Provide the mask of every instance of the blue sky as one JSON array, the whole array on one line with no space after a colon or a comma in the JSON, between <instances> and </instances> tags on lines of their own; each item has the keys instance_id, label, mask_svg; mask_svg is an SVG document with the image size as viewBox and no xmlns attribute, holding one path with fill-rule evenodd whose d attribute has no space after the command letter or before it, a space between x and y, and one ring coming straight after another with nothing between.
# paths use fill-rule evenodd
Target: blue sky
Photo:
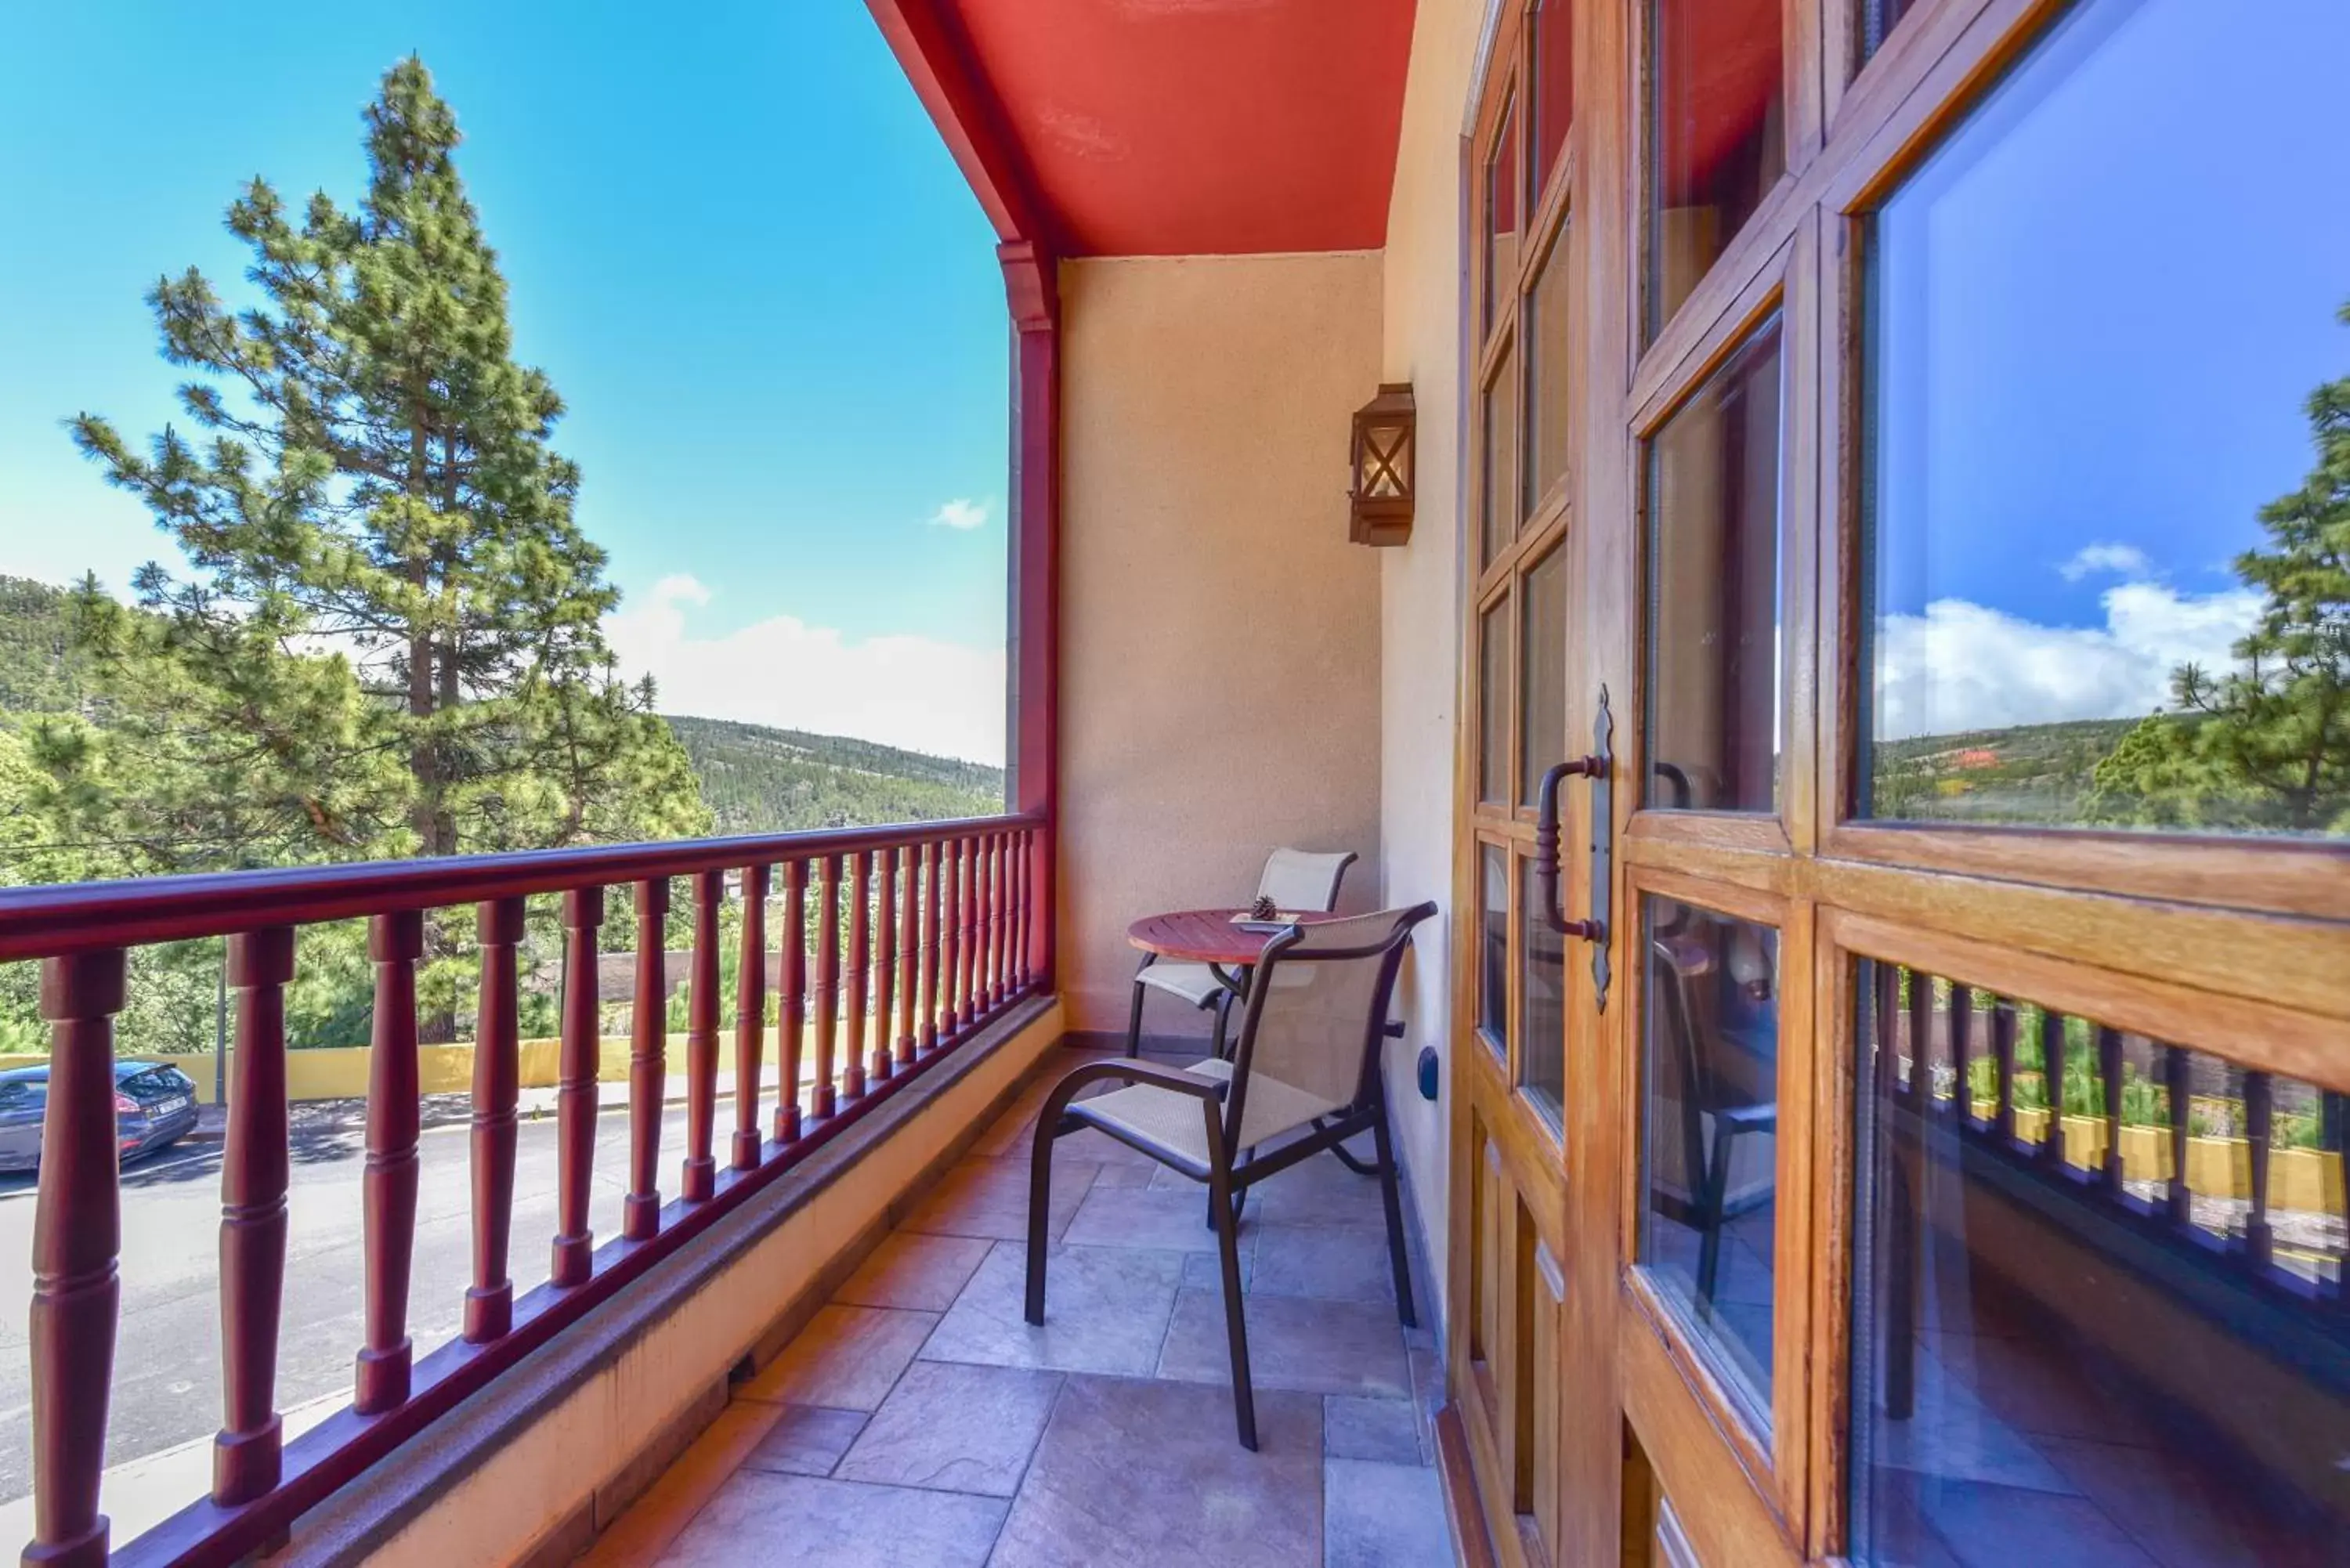
<instances>
[{"instance_id":1,"label":"blue sky","mask_svg":"<svg viewBox=\"0 0 2350 1568\"><path fill-rule=\"evenodd\" d=\"M365 182L359 114L386 67L419 51L467 135L459 164L510 281L518 357L546 369L571 408L556 441L586 472L579 515L628 597L612 634L626 660L662 677L665 708L847 732L996 762L1002 753L1007 330L992 233L861 5L726 1L686 6L551 2L283 8L95 2L18 9L0 57L0 571L60 581L90 567L120 593L132 567L169 548L137 503L104 486L58 426L76 410L99 411L140 441L176 412L142 295L159 274L196 265L242 304L244 253L220 226L224 206L256 171L296 202L317 188L351 205Z\"/></svg>"},{"instance_id":2,"label":"blue sky","mask_svg":"<svg viewBox=\"0 0 2350 1568\"><path fill-rule=\"evenodd\" d=\"M2340 1L2100 0L2083 7L1894 199L1880 223L1881 550L1882 733L1933 733L1997 723L2143 713L2162 701L2170 669L2189 659L2221 664L2259 602L2238 583L2228 563L2264 539L2257 510L2303 481L2314 459L2303 403L2319 383L2350 375L2350 331L2334 316L2350 295L2350 213L2337 121L2350 41L2350 7Z\"/></svg>"}]
</instances>

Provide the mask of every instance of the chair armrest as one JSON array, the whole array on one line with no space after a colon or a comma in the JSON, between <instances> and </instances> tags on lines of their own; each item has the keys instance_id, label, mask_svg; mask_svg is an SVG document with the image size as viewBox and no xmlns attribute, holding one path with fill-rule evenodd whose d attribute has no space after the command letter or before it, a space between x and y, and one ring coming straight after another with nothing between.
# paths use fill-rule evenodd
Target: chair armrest
<instances>
[{"instance_id":1,"label":"chair armrest","mask_svg":"<svg viewBox=\"0 0 2350 1568\"><path fill-rule=\"evenodd\" d=\"M1111 1080L1143 1083L1211 1101L1222 1101L1229 1089L1227 1081L1198 1076L1183 1070L1123 1058L1087 1063L1067 1073L1056 1085L1047 1100L1045 1110L1055 1115L1074 1098L1074 1091L1094 1082Z\"/></svg>"}]
</instances>

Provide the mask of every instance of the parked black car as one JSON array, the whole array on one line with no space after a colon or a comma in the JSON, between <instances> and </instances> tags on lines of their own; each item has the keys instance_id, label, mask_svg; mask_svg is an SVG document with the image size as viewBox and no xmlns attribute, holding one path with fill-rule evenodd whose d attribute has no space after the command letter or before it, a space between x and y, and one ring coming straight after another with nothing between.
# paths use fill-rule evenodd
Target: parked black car
<instances>
[{"instance_id":1,"label":"parked black car","mask_svg":"<svg viewBox=\"0 0 2350 1568\"><path fill-rule=\"evenodd\" d=\"M123 1160L168 1147L190 1132L198 1116L194 1082L179 1068L153 1061L119 1060L114 1064L119 1154ZM50 1068L45 1064L0 1071L0 1171L20 1172L38 1169Z\"/></svg>"}]
</instances>

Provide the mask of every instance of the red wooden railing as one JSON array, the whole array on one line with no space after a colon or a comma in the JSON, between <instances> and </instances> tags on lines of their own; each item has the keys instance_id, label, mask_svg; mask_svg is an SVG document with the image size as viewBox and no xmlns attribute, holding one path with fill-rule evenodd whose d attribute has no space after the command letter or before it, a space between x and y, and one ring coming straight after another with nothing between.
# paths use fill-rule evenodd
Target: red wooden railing
<instances>
[{"instance_id":1,"label":"red wooden railing","mask_svg":"<svg viewBox=\"0 0 2350 1568\"><path fill-rule=\"evenodd\" d=\"M228 1564L283 1537L295 1518L614 1294L1047 980L1051 915L1032 866L1046 845L1042 816L1016 815L955 823L0 891L0 961L38 960L53 1059L36 1208L30 1337L36 1530L24 1561L78 1568L110 1561L99 1492L120 1299L113 1019L124 1005L127 950L159 941L225 936L237 1017L222 1176L221 1284L224 1407L212 1493L111 1555L118 1563ZM284 1440L274 1389L289 1226L285 1002L300 926L365 916L377 980L363 1173L366 1294L351 1406L290 1443ZM471 1146L473 1249L461 1337L417 1357L407 1332L419 1169L418 967L430 910L473 906L480 964ZM565 939L557 1098L557 1221L546 1281L518 1294L509 1273L519 1085L518 957L530 898L558 897ZM639 927L626 1196L620 1236L599 1243L589 1229L600 1039L597 953L608 888L631 889ZM667 997L661 932L673 878L689 877L692 905L687 1043L687 1147L674 1201L659 1189ZM734 1010L735 1129L723 1169L714 1149L722 1017L721 912L732 879L743 907ZM769 888L777 892L778 1074L771 1136L760 1131ZM812 1015L814 1073L803 1085L801 1030Z\"/></svg>"}]
</instances>

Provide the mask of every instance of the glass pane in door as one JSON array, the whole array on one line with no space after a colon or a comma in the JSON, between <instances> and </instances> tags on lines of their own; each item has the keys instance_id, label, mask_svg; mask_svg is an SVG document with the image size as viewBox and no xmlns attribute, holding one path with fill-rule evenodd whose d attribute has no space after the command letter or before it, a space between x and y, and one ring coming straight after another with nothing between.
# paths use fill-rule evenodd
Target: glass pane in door
<instances>
[{"instance_id":1,"label":"glass pane in door","mask_svg":"<svg viewBox=\"0 0 2350 1568\"><path fill-rule=\"evenodd\" d=\"M1508 1042L1509 919L1509 871L1507 852L1498 846L1485 845L1480 846L1478 948L1478 1031L1494 1053L1506 1057Z\"/></svg>"},{"instance_id":2,"label":"glass pane in door","mask_svg":"<svg viewBox=\"0 0 2350 1568\"><path fill-rule=\"evenodd\" d=\"M1519 970L1522 1001L1519 1085L1527 1097L1555 1130L1563 1126L1565 1002L1565 938L1551 929L1542 910L1531 858L1521 859Z\"/></svg>"},{"instance_id":3,"label":"glass pane in door","mask_svg":"<svg viewBox=\"0 0 2350 1568\"><path fill-rule=\"evenodd\" d=\"M1768 812L1777 800L1781 682L1779 503L1782 441L1780 327L1775 316L1706 380L1654 436L1648 452L1648 731L1653 763L1646 794L1648 806Z\"/></svg>"},{"instance_id":4,"label":"glass pane in door","mask_svg":"<svg viewBox=\"0 0 2350 1568\"><path fill-rule=\"evenodd\" d=\"M1646 330L1653 337L1739 233L1785 168L1781 0L1652 0L1648 15L1652 186L1649 192Z\"/></svg>"},{"instance_id":5,"label":"glass pane in door","mask_svg":"<svg viewBox=\"0 0 2350 1568\"><path fill-rule=\"evenodd\" d=\"M1550 767L1566 759L1565 704L1568 603L1565 543L1560 542L1524 577L1520 671L1520 725L1522 757L1519 799L1522 805L1534 805L1542 778Z\"/></svg>"},{"instance_id":6,"label":"glass pane in door","mask_svg":"<svg viewBox=\"0 0 2350 1568\"><path fill-rule=\"evenodd\" d=\"M1512 100L1503 110L1484 172L1486 227L1483 242L1482 287L1483 331L1490 333L1503 308L1514 305L1519 266L1520 227L1522 223L1516 136L1516 104Z\"/></svg>"},{"instance_id":7,"label":"glass pane in door","mask_svg":"<svg viewBox=\"0 0 2350 1568\"><path fill-rule=\"evenodd\" d=\"M1478 797L1480 801L1506 804L1511 774L1510 726L1512 713L1509 687L1512 624L1510 598L1506 595L1480 617L1478 654L1480 680L1479 723L1480 730Z\"/></svg>"},{"instance_id":8,"label":"glass pane in door","mask_svg":"<svg viewBox=\"0 0 2350 1568\"><path fill-rule=\"evenodd\" d=\"M1757 1429L1767 1430L1772 1390L1777 1073L1778 934L1774 929L1704 909L1647 896L1642 907L1643 971L1642 1190L1637 1261L1661 1296L1683 1315L1686 1331L1742 1399Z\"/></svg>"},{"instance_id":9,"label":"glass pane in door","mask_svg":"<svg viewBox=\"0 0 2350 1568\"><path fill-rule=\"evenodd\" d=\"M2088 0L2069 13L1883 204L1869 241L1871 696L1864 815L1905 820L2341 837L2350 829L2350 207L2310 193L2344 188L2338 105L2350 44L2350 6L2334 0L2280 0L2242 10L2191 0Z\"/></svg>"},{"instance_id":10,"label":"glass pane in door","mask_svg":"<svg viewBox=\"0 0 2350 1568\"><path fill-rule=\"evenodd\" d=\"M1858 1105L1851 1520L1855 1562L1884 1565L1960 1563L2261 1564L2262 1568L2334 1568L2350 1539L2350 1501L2340 1462L2350 1437L2350 1377L2345 1377L2344 1096L2296 1078L2249 1071L2216 1054L2174 1046L1947 976L1866 960L1854 997Z\"/></svg>"}]
</instances>

